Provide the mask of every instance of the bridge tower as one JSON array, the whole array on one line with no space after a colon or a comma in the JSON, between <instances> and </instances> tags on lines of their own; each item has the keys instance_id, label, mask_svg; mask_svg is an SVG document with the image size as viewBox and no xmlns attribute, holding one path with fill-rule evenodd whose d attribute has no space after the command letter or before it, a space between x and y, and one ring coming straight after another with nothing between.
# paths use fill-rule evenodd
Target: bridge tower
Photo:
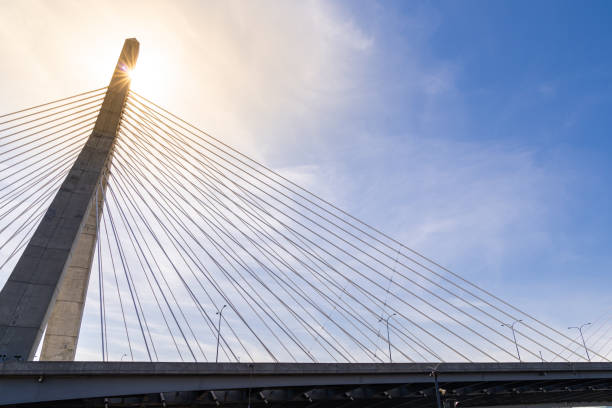
<instances>
[{"instance_id":1,"label":"bridge tower","mask_svg":"<svg viewBox=\"0 0 612 408\"><path fill-rule=\"evenodd\" d=\"M97 226L101 212L106 173L109 169L113 154L113 149L130 85L129 71L135 67L140 45L136 39L126 39L113 74L93 130L81 152L70 170L11 274L0 294L0 354L9 359L33 359L43 333L45 334L40 360L70 361L74 359L91 267L97 236Z\"/></svg>"}]
</instances>

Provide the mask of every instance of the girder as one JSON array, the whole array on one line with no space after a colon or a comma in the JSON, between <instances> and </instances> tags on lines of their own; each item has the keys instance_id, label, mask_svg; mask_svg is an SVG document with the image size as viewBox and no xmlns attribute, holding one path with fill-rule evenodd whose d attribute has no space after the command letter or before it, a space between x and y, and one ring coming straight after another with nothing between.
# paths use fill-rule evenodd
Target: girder
<instances>
[{"instance_id":1,"label":"girder","mask_svg":"<svg viewBox=\"0 0 612 408\"><path fill-rule=\"evenodd\" d=\"M296 407L431 407L436 405L434 381L431 375L434 368L438 378L440 395L445 406L474 406L547 405L552 406L612 403L612 363L502 363L372 364L212 363L194 363L6 362L0 366L0 382L4 391L0 394L0 404L12 404L16 406L142 406L147 407L170 406L241 406L262 407L273 406Z\"/></svg>"}]
</instances>

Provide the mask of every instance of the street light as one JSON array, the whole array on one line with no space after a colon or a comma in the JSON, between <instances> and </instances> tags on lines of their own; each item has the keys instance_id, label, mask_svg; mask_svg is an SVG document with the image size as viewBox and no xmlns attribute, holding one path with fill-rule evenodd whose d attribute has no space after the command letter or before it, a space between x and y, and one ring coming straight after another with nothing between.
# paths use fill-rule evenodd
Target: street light
<instances>
[{"instance_id":1,"label":"street light","mask_svg":"<svg viewBox=\"0 0 612 408\"><path fill-rule=\"evenodd\" d=\"M390 315L385 319L380 317L379 322L384 321L382 320L386 321L387 337L388 343L389 359L391 364L392 362L391 345L390 341L389 324L389 319L397 314L398 313L394 313Z\"/></svg>"},{"instance_id":2,"label":"street light","mask_svg":"<svg viewBox=\"0 0 612 408\"><path fill-rule=\"evenodd\" d=\"M517 320L516 320L511 324L510 325L502 323L501 326L511 328L516 348L517 354L520 363L521 361L520 353L519 349L515 333L515 331L514 327L516 323L522 322L523 321L519 319Z\"/></svg>"},{"instance_id":3,"label":"street light","mask_svg":"<svg viewBox=\"0 0 612 408\"><path fill-rule=\"evenodd\" d=\"M223 305L221 309L217 312L215 313L219 315L219 317L217 335L217 341L216 354L216 358L215 362L218 363L219 346L220 338L220 332L222 315L223 309L228 305Z\"/></svg>"},{"instance_id":4,"label":"street light","mask_svg":"<svg viewBox=\"0 0 612 408\"><path fill-rule=\"evenodd\" d=\"M575 329L579 330L585 350L587 358L589 362L591 361L583 334L582 329L583 327L591 324L590 322L588 323L582 324L581 326L577 327L568 327L568 329Z\"/></svg>"}]
</instances>

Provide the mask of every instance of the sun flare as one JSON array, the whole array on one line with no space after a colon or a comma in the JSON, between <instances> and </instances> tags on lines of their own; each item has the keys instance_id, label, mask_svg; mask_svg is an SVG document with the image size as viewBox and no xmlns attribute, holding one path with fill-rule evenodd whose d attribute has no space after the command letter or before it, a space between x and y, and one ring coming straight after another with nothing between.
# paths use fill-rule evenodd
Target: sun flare
<instances>
[{"instance_id":1,"label":"sun flare","mask_svg":"<svg viewBox=\"0 0 612 408\"><path fill-rule=\"evenodd\" d=\"M155 50L143 50L139 57L138 63L128 73L131 83L131 88L136 91L144 94L153 96L158 95L166 82L168 77L168 64L165 58L155 53Z\"/></svg>"}]
</instances>

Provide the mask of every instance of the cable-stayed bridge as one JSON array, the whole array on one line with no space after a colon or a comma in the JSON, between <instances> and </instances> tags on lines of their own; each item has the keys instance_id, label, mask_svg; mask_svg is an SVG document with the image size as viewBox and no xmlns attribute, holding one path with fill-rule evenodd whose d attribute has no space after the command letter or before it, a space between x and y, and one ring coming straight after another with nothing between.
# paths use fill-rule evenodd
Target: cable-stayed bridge
<instances>
[{"instance_id":1,"label":"cable-stayed bridge","mask_svg":"<svg viewBox=\"0 0 612 408\"><path fill-rule=\"evenodd\" d=\"M0 278L4 283L0 301L0 403L45 406L194 406L203 405L450 406L606 404L612 402L612 344L606 340L608 327L597 331L597 343L555 328L349 214L130 89L129 72L138 57L138 41L129 38L125 44L109 86L0 116L0 255ZM75 362L78 337L98 346L81 362ZM87 297L90 312L82 320Z\"/></svg>"}]
</instances>

